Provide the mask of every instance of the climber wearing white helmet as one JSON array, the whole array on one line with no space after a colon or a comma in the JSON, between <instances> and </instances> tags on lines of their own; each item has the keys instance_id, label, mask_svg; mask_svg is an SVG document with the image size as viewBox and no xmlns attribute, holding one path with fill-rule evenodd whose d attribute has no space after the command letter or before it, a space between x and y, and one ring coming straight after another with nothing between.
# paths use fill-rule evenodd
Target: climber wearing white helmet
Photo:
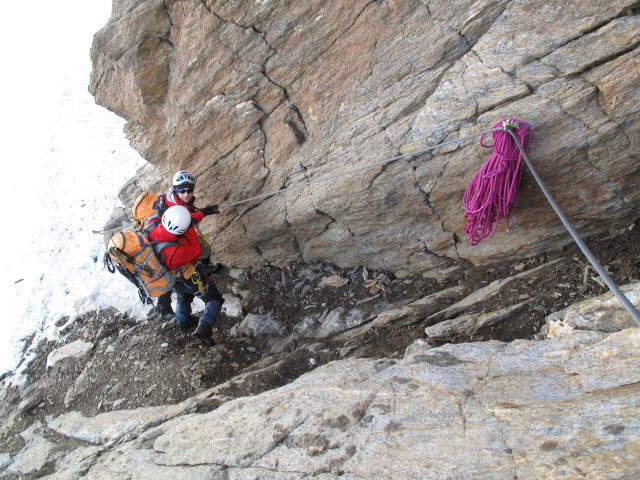
<instances>
[{"instance_id":1,"label":"climber wearing white helmet","mask_svg":"<svg viewBox=\"0 0 640 480\"><path fill-rule=\"evenodd\" d=\"M206 216L219 213L218 207L215 205L207 206L201 209L194 206L195 198L194 192L195 190L196 180L190 172L185 170L181 170L176 173L173 178L172 185L167 194L164 195L164 200L167 206L180 205L186 207L189 211L195 222L200 222Z\"/></svg>"},{"instance_id":2,"label":"climber wearing white helmet","mask_svg":"<svg viewBox=\"0 0 640 480\"><path fill-rule=\"evenodd\" d=\"M170 233L177 235L181 235L191 226L192 218L188 209L184 207L175 205L177 206L169 207L163 215L161 222L164 228Z\"/></svg>"},{"instance_id":3,"label":"climber wearing white helmet","mask_svg":"<svg viewBox=\"0 0 640 480\"><path fill-rule=\"evenodd\" d=\"M195 207L194 203L196 199L194 194L196 183L195 177L188 170L179 170L173 177L172 184L169 190L163 197L163 202L168 208L177 205L182 206L188 209L195 225L202 221L205 216L220 213L216 205L207 206L201 209ZM212 274L216 273L221 269L222 265L218 263L211 263L210 257L211 253L211 248L204 236L198 231L202 251L200 257L200 262L206 265L209 265L207 273ZM158 297L157 306L159 314L166 318L173 316L173 311L171 305L171 294L168 293ZM183 299L183 303L190 304L192 299L187 299Z\"/></svg>"},{"instance_id":4,"label":"climber wearing white helmet","mask_svg":"<svg viewBox=\"0 0 640 480\"><path fill-rule=\"evenodd\" d=\"M207 273L196 267L202 251L199 238L195 228L191 213L185 206L175 205L168 208L164 213L160 223L148 233L149 240L156 242L173 242L170 246L166 247L160 252L161 260L168 269L176 273L175 289L178 294L176 313L176 322L179 328L184 329L197 325L194 335L207 345L212 345L211 337L212 327L220 312L223 300L214 283L208 280ZM191 303L196 295L205 303L204 312L198 321L191 314Z\"/></svg>"}]
</instances>

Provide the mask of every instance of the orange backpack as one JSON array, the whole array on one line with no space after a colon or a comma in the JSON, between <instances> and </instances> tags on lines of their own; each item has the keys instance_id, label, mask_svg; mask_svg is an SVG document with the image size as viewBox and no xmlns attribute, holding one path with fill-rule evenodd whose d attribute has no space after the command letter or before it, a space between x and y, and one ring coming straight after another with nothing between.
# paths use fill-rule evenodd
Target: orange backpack
<instances>
[{"instance_id":1,"label":"orange backpack","mask_svg":"<svg viewBox=\"0 0 640 480\"><path fill-rule=\"evenodd\" d=\"M135 201L131 211L131 215L136 231L128 230L115 233L108 243L107 250L104 257L104 264L112 274L117 270L136 286L140 298L143 303L152 304L151 298L170 292L175 284L176 274L168 269L161 260L160 252L166 247L179 244L179 242L153 242L148 239L148 232L161 222L162 215L167 207L162 195L143 193Z\"/></svg>"},{"instance_id":2,"label":"orange backpack","mask_svg":"<svg viewBox=\"0 0 640 480\"><path fill-rule=\"evenodd\" d=\"M135 228L140 231L147 233L161 222L162 216L168 207L162 195L145 192L139 195L136 199L131 210L131 215Z\"/></svg>"}]
</instances>

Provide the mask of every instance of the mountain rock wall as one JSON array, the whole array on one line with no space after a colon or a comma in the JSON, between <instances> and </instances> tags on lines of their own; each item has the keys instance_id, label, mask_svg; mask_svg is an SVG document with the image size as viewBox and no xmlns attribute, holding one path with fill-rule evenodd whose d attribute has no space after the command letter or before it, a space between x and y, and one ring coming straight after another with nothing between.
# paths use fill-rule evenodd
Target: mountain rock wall
<instances>
[{"instance_id":1,"label":"mountain rock wall","mask_svg":"<svg viewBox=\"0 0 640 480\"><path fill-rule=\"evenodd\" d=\"M127 120L125 131L132 144L165 180L177 169L188 169L198 176L198 204L222 204L295 185L484 130L505 117L514 116L531 123L534 133L531 158L559 204L584 235L628 226L640 207L640 114L638 73L640 58L640 3L634 0L568 1L484 0L310 1L116 0L110 22L94 37L90 90L97 102ZM479 263L531 255L566 244L569 239L528 172L524 175L520 198L507 233L501 224L497 234L473 248L467 242L461 199L465 188L491 151L471 141L272 197L229 208L203 222L203 230L213 241L215 259L241 267L298 260L328 262L343 267L357 265L409 273L443 267L463 259Z\"/></svg>"}]
</instances>

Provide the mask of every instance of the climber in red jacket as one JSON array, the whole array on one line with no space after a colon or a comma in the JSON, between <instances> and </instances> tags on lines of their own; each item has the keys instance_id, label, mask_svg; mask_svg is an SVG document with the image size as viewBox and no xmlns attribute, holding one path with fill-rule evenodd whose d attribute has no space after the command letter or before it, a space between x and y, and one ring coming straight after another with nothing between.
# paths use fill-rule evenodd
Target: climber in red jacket
<instances>
[{"instance_id":1,"label":"climber in red jacket","mask_svg":"<svg viewBox=\"0 0 640 480\"><path fill-rule=\"evenodd\" d=\"M194 194L196 181L192 174L189 171L181 170L174 175L172 185L168 192L163 197L164 201L168 207L179 205L186 207L189 211L193 219L198 223L203 220L205 216L219 213L218 207L215 205L205 207L201 209L195 207L194 203L196 198Z\"/></svg>"},{"instance_id":2,"label":"climber in red jacket","mask_svg":"<svg viewBox=\"0 0 640 480\"><path fill-rule=\"evenodd\" d=\"M148 235L150 240L154 242L176 242L160 251L161 259L167 268L176 273L175 289L178 295L176 311L176 323L179 328L184 329L197 325L194 335L207 345L212 345L211 337L212 327L216 320L222 307L223 299L216 287L207 277L206 267L198 263L201 252L200 242L189 210L185 206L175 205L166 210L162 217L162 222L150 231ZM195 296L201 299L205 304L204 312L198 321L191 315L191 304Z\"/></svg>"},{"instance_id":3,"label":"climber in red jacket","mask_svg":"<svg viewBox=\"0 0 640 480\"><path fill-rule=\"evenodd\" d=\"M181 170L176 173L173 178L172 185L167 193L162 196L163 203L167 207L179 205L188 209L193 220L193 225L196 225L203 220L205 216L220 213L216 205L207 206L200 209L194 205L195 200L194 189L195 191L196 180L190 172L185 170ZM200 255L200 262L209 266L209 274L216 274L223 266L219 263L211 263L210 257L211 253L211 248L202 234L198 234L202 251ZM161 316L167 318L173 316L173 311L171 305L171 292L158 297L157 304L157 309ZM183 303L190 303L191 300L186 299Z\"/></svg>"}]
</instances>

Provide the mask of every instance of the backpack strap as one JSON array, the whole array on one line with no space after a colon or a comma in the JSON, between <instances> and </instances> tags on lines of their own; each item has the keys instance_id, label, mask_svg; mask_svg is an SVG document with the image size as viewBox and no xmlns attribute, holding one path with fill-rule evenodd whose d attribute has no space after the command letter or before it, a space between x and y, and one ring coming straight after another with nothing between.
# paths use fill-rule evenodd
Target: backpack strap
<instances>
[{"instance_id":1,"label":"backpack strap","mask_svg":"<svg viewBox=\"0 0 640 480\"><path fill-rule=\"evenodd\" d=\"M160 217L162 217L162 216L169 207L165 200L165 195L161 195L154 201L153 206L153 208L157 211Z\"/></svg>"},{"instance_id":2,"label":"backpack strap","mask_svg":"<svg viewBox=\"0 0 640 480\"><path fill-rule=\"evenodd\" d=\"M162 215L158 216L151 216L147 218L144 222L142 226L142 232L146 235L158 225L161 223L162 219Z\"/></svg>"},{"instance_id":3,"label":"backpack strap","mask_svg":"<svg viewBox=\"0 0 640 480\"><path fill-rule=\"evenodd\" d=\"M165 264L162 259L161 252L166 248L172 246L176 246L182 244L178 241L168 241L156 242L150 241L151 246L154 252L162 266L168 271L171 271Z\"/></svg>"},{"instance_id":4,"label":"backpack strap","mask_svg":"<svg viewBox=\"0 0 640 480\"><path fill-rule=\"evenodd\" d=\"M164 241L160 242L150 242L155 253L158 255L162 252L161 251L170 246L173 246L180 245L180 241Z\"/></svg>"}]
</instances>

